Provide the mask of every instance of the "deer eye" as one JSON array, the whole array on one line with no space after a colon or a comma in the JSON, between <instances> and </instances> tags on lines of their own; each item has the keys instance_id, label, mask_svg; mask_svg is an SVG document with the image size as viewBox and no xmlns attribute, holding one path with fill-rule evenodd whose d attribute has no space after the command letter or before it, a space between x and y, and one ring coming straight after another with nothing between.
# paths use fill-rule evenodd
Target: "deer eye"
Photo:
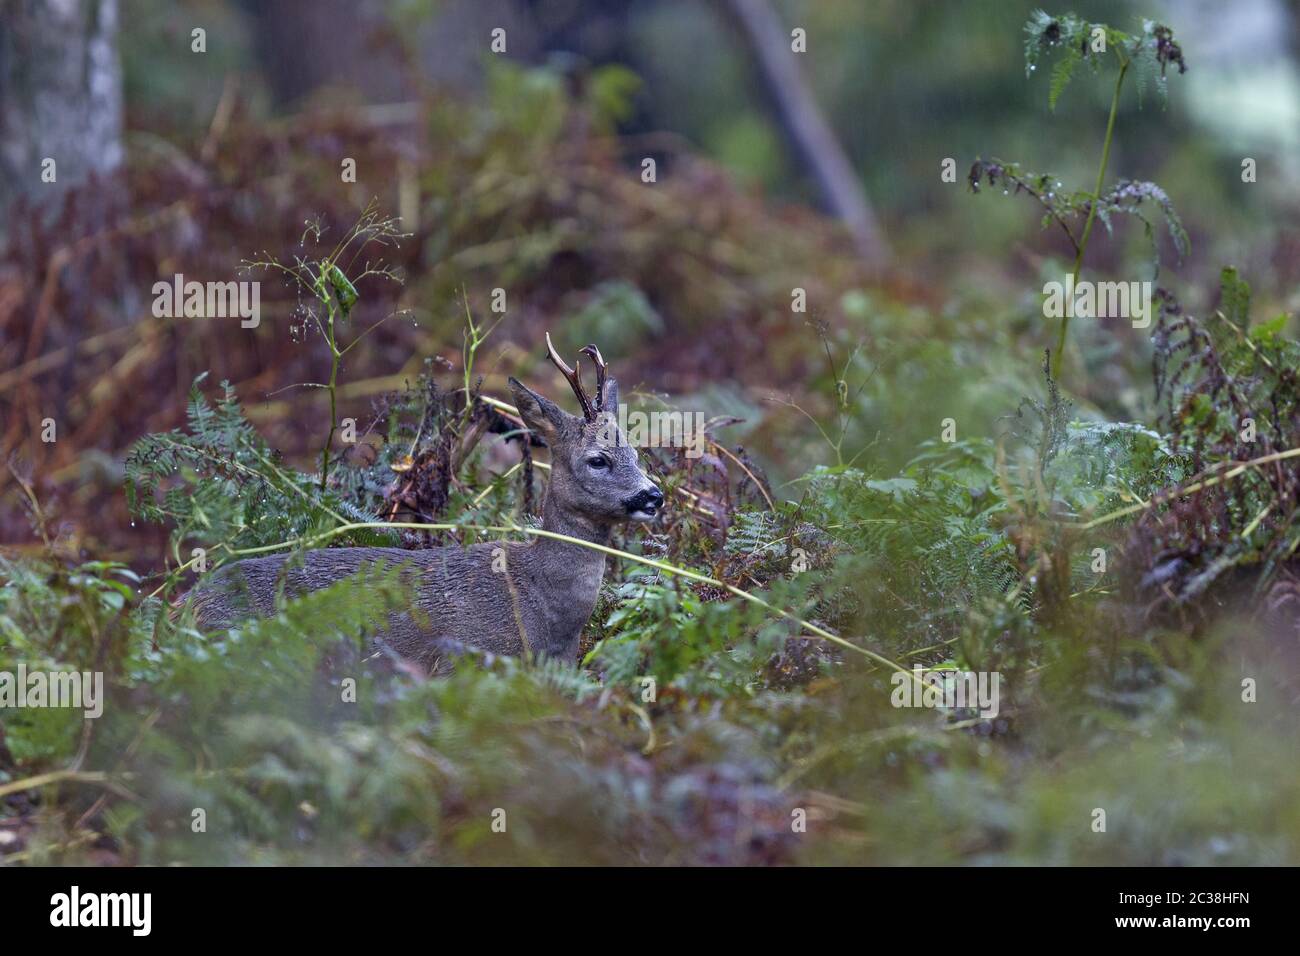
<instances>
[{"instance_id":1,"label":"deer eye","mask_svg":"<svg viewBox=\"0 0 1300 956\"><path fill-rule=\"evenodd\" d=\"M593 455L587 459L588 466L598 470L610 467L610 461L605 455Z\"/></svg>"}]
</instances>

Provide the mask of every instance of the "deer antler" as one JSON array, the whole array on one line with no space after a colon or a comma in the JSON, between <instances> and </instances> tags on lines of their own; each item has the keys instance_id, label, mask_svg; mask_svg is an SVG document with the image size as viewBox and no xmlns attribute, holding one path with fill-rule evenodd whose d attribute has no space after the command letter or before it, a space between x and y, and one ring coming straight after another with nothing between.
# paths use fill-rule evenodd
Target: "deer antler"
<instances>
[{"instance_id":1,"label":"deer antler","mask_svg":"<svg viewBox=\"0 0 1300 956\"><path fill-rule=\"evenodd\" d=\"M605 387L607 367L599 350L596 345L591 344L578 351L589 356L595 365L597 374L596 401L596 410L605 411Z\"/></svg>"},{"instance_id":2,"label":"deer antler","mask_svg":"<svg viewBox=\"0 0 1300 956\"><path fill-rule=\"evenodd\" d=\"M580 362L575 360L575 365L579 368L571 368L560 358L547 331L545 335L550 360L560 370L571 386L582 408L584 419L589 422L595 421L596 413L582 385L579 374ZM598 367L598 373L603 384L603 374Z\"/></svg>"}]
</instances>

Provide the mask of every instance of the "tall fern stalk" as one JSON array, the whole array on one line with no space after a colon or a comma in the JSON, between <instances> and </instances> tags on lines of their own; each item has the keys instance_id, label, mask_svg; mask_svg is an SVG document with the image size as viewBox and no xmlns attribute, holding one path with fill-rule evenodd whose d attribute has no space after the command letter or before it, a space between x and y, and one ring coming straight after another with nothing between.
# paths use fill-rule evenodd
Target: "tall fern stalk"
<instances>
[{"instance_id":1,"label":"tall fern stalk","mask_svg":"<svg viewBox=\"0 0 1300 956\"><path fill-rule=\"evenodd\" d=\"M370 276L401 282L396 270L382 262L358 261L370 245L395 248L406 235L398 231L398 219L381 216L373 199L365 208L356 222L330 252L316 260L298 255L291 264L272 258L244 263L250 269L275 270L282 273L324 307L325 321L314 307L302 309L304 328L309 320L315 324L330 352L330 374L327 383L307 382L292 387L324 388L329 396L330 417L328 433L321 454L319 485L322 491L328 487L331 445L338 430L337 405L337 381L343 357L396 312L385 315L357 334L345 345L339 345L339 323L348 323L359 298L356 285ZM319 219L308 223L299 246L311 237L318 246L325 230Z\"/></svg>"},{"instance_id":2,"label":"tall fern stalk","mask_svg":"<svg viewBox=\"0 0 1300 956\"><path fill-rule=\"evenodd\" d=\"M320 485L323 491L327 486L331 446L338 427L337 408L337 381L342 355L337 345L335 329L336 311L333 302L327 302L328 310L328 318L326 339L331 353L331 367L329 379L326 388L328 392L330 409L330 426L321 452ZM347 314L346 307L341 300L339 304L345 319Z\"/></svg>"},{"instance_id":3,"label":"tall fern stalk","mask_svg":"<svg viewBox=\"0 0 1300 956\"><path fill-rule=\"evenodd\" d=\"M1160 252L1154 225L1147 212L1153 208L1162 215L1180 259L1189 251L1189 239L1166 192L1155 183L1121 180L1105 188L1119 105L1127 76L1132 70L1140 107L1144 89L1153 85L1162 102L1166 97L1166 71L1170 65L1185 73L1186 62L1170 28L1153 20L1143 20L1141 33L1129 34L1104 24L1088 22L1072 14L1056 17L1037 9L1025 25L1026 74L1031 77L1045 56L1055 56L1048 96L1049 109L1055 110L1058 100L1081 64L1098 72L1107 53L1113 50L1119 63L1094 190L1069 190L1051 175L1026 172L1018 163L976 158L968 177L972 192L979 192L981 182L1033 198L1044 209L1043 227L1054 224L1063 230L1074 252L1072 287L1077 288L1093 227L1098 218L1110 230L1113 217L1120 214L1134 216L1142 222L1152 246L1153 265L1158 275ZM1054 353L1050 361L1050 377L1059 382L1072 308L1062 309ZM1077 235L1071 224L1083 219L1082 229Z\"/></svg>"},{"instance_id":4,"label":"tall fern stalk","mask_svg":"<svg viewBox=\"0 0 1300 956\"><path fill-rule=\"evenodd\" d=\"M1077 288L1083 260L1102 193L1111 150L1117 113L1123 84L1130 64L1119 46L1115 50L1121 62L1110 109L1101 158L1094 193L1094 201L1090 204L1074 262L1072 288ZM1060 322L1056 349L1052 359L1052 377L1059 380L1061 372L1061 361L1067 339L1071 308L1063 312Z\"/></svg>"}]
</instances>

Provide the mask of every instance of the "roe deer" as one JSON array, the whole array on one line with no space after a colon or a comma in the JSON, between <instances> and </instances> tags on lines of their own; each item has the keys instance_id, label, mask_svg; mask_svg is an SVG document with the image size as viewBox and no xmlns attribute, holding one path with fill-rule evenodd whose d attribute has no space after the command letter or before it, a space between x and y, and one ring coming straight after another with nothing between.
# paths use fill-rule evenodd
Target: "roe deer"
<instances>
[{"instance_id":1,"label":"roe deer","mask_svg":"<svg viewBox=\"0 0 1300 956\"><path fill-rule=\"evenodd\" d=\"M324 588L370 565L398 566L412 590L413 611L397 613L374 627L374 638L430 673L449 670L448 652L465 645L500 654L517 655L524 651L574 661L582 629L594 610L606 559L598 549L540 536L530 543L496 542L415 550L367 547L309 550L293 561L288 554L245 560L222 567L196 589L194 599L199 621L207 629L228 627L244 617L273 615L279 582L290 595ZM543 530L605 545L616 522L653 520L663 502L663 495L638 466L638 457L617 425L618 388L594 344L581 350L597 365L597 388L594 404L585 393L577 370L567 367L546 335L549 356L569 381L582 407L582 418L572 415L511 377L509 383L524 423L551 449L551 474L543 505Z\"/></svg>"}]
</instances>

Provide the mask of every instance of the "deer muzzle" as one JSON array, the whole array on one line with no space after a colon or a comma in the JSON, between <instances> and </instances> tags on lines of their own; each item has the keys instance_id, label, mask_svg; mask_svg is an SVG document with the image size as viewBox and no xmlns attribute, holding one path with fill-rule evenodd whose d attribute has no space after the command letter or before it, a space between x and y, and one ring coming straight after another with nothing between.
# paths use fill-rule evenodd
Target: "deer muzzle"
<instances>
[{"instance_id":1,"label":"deer muzzle","mask_svg":"<svg viewBox=\"0 0 1300 956\"><path fill-rule=\"evenodd\" d=\"M663 494L657 486L649 485L625 501L625 507L630 520L651 520L656 516L664 500Z\"/></svg>"}]
</instances>

